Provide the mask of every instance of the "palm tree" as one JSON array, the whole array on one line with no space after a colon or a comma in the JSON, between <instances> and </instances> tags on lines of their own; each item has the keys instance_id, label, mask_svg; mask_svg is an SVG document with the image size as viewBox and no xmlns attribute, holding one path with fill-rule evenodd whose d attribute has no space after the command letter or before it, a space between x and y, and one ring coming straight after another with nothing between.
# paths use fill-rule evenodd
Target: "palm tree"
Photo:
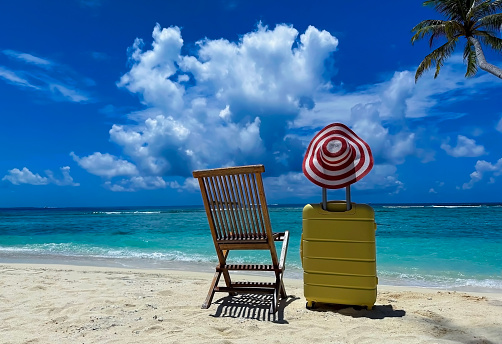
<instances>
[{"instance_id":1,"label":"palm tree","mask_svg":"<svg viewBox=\"0 0 502 344\"><path fill-rule=\"evenodd\" d=\"M463 57L467 65L466 77L470 77L476 74L478 67L502 79L502 69L486 62L480 42L494 50L502 53L502 39L496 36L502 27L502 13L498 13L502 8L502 0L426 0L422 5L434 7L436 11L444 15L449 20L424 20L413 28L414 35L411 39L411 44L429 35L429 44L431 48L437 39L445 37L447 42L437 48L425 57L417 69L415 76L415 81L435 63L436 67L434 78L438 76L440 69L447 58L451 56L460 38L465 36L466 40Z\"/></svg>"}]
</instances>

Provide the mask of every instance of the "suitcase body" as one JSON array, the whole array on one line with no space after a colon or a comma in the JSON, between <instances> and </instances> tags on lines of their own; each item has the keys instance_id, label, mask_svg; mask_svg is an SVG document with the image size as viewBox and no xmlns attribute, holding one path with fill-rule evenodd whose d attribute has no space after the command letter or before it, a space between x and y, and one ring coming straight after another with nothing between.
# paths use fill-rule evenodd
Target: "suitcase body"
<instances>
[{"instance_id":1,"label":"suitcase body","mask_svg":"<svg viewBox=\"0 0 502 344\"><path fill-rule=\"evenodd\" d=\"M375 234L376 226L373 209L369 205L352 203L352 210L346 211L346 202L328 202L328 211L323 210L320 204L307 204L303 210L303 229L300 254L304 271L304 294L307 301L307 308L312 308L315 302L364 306L371 310L376 300L378 280L376 274L376 255Z\"/></svg>"}]
</instances>

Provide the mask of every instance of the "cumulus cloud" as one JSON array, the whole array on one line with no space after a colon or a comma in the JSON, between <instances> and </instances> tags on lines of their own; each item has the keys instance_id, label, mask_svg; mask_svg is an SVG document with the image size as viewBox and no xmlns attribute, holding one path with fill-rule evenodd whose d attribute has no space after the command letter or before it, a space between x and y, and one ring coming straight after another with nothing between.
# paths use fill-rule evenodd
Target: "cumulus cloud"
<instances>
[{"instance_id":1,"label":"cumulus cloud","mask_svg":"<svg viewBox=\"0 0 502 344\"><path fill-rule=\"evenodd\" d=\"M79 157L73 151L70 154L75 162L77 162L79 166L83 168L92 174L103 177L110 178L118 176L130 176L137 175L138 171L135 165L125 160L119 159L116 157L107 153L103 154L97 152L86 157Z\"/></svg>"},{"instance_id":2,"label":"cumulus cloud","mask_svg":"<svg viewBox=\"0 0 502 344\"><path fill-rule=\"evenodd\" d=\"M272 194L291 195L297 197L302 197L302 198L321 195L320 191L321 189L316 185L312 183L306 178L302 172L288 172L277 176L264 178L264 185L268 193Z\"/></svg>"},{"instance_id":3,"label":"cumulus cloud","mask_svg":"<svg viewBox=\"0 0 502 344\"><path fill-rule=\"evenodd\" d=\"M449 155L455 157L477 157L486 154L485 148L481 145L477 145L474 139L470 139L462 135L457 135L457 146L453 147L447 143L451 140L448 138L447 142L442 143L440 148L444 150Z\"/></svg>"},{"instance_id":4,"label":"cumulus cloud","mask_svg":"<svg viewBox=\"0 0 502 344\"><path fill-rule=\"evenodd\" d=\"M404 189L404 184L398 179L397 170L396 166L385 164L380 165L375 165L370 173L366 177L354 184L354 188L358 190L364 190L367 192L371 191L376 192L386 192L390 194L396 194Z\"/></svg>"},{"instance_id":5,"label":"cumulus cloud","mask_svg":"<svg viewBox=\"0 0 502 344\"><path fill-rule=\"evenodd\" d=\"M352 127L355 132L369 144L373 154L377 163L382 164L400 164L404 162L405 157L415 153L415 134L407 130L406 127L401 127L399 133L391 134L388 127L384 127L383 120L376 104L358 104L351 109L351 117L350 121L353 123Z\"/></svg>"},{"instance_id":6,"label":"cumulus cloud","mask_svg":"<svg viewBox=\"0 0 502 344\"><path fill-rule=\"evenodd\" d=\"M470 181L462 185L462 189L466 190L474 188L474 184L482 180L487 174L491 176L488 182L492 183L495 181L495 177L502 175L502 158L493 164L484 160L478 160L475 165L475 171L470 174Z\"/></svg>"},{"instance_id":7,"label":"cumulus cloud","mask_svg":"<svg viewBox=\"0 0 502 344\"><path fill-rule=\"evenodd\" d=\"M75 183L73 179L70 174L70 168L69 166L65 166L61 168L60 169L61 173L63 177L62 179L56 178L51 170L46 170L45 172L50 182L59 186L77 186L81 185L79 183Z\"/></svg>"},{"instance_id":8,"label":"cumulus cloud","mask_svg":"<svg viewBox=\"0 0 502 344\"><path fill-rule=\"evenodd\" d=\"M16 185L24 184L39 185L45 185L49 183L49 179L47 177L43 177L38 174L33 173L27 168L25 167L21 170L15 168L8 171L8 175L4 176L2 179L10 182Z\"/></svg>"},{"instance_id":9,"label":"cumulus cloud","mask_svg":"<svg viewBox=\"0 0 502 344\"><path fill-rule=\"evenodd\" d=\"M60 168L63 178L56 178L51 170L45 170L47 177L42 177L39 173L35 174L25 167L21 170L15 168L8 171L8 174L3 177L2 180L10 182L15 185L27 184L34 185L41 185L54 184L60 186L79 186L79 183L75 183L70 175L70 167L67 166Z\"/></svg>"},{"instance_id":10,"label":"cumulus cloud","mask_svg":"<svg viewBox=\"0 0 502 344\"><path fill-rule=\"evenodd\" d=\"M141 176L190 176L192 170L213 166L225 166L249 163L265 163L270 171L276 174L281 173L290 162L303 154L304 147L296 145L293 140L285 138L288 123L301 109L314 107L313 98L318 89L330 84L325 66L338 44L338 40L327 32L310 27L302 35L291 26L278 25L273 30L259 24L257 30L246 34L237 42L207 39L197 42L198 50L196 55L184 55L180 52L183 45L180 29L176 27L162 28L158 25L154 27L152 48L144 50L144 41L137 38L129 52L131 69L119 79L118 85L138 95L148 109L130 114L129 119L136 121L135 125L114 124L110 131L110 140L123 147L125 153L136 166Z\"/></svg>"},{"instance_id":11,"label":"cumulus cloud","mask_svg":"<svg viewBox=\"0 0 502 344\"><path fill-rule=\"evenodd\" d=\"M105 187L109 188L111 191L120 192L130 192L140 190L149 190L162 188L166 188L168 185L164 179L160 177L149 176L145 177L141 176L135 176L128 179L123 179L117 183L113 183L110 181L105 181Z\"/></svg>"},{"instance_id":12,"label":"cumulus cloud","mask_svg":"<svg viewBox=\"0 0 502 344\"><path fill-rule=\"evenodd\" d=\"M67 101L80 103L92 101L88 91L83 90L88 87L94 85L94 81L79 75L68 67L45 58L26 53L10 50L3 50L2 53L10 58L9 61L15 63L11 66L0 66L0 78L12 85L28 89L35 90L47 96L56 101Z\"/></svg>"},{"instance_id":13,"label":"cumulus cloud","mask_svg":"<svg viewBox=\"0 0 502 344\"><path fill-rule=\"evenodd\" d=\"M258 163L265 164L271 189L287 185L291 190L306 186L300 169L306 146L319 129L333 122L345 123L370 144L375 160L374 171L357 184L357 188L395 193L405 188L396 173L396 165L402 164L410 154L419 157L424 162L433 160L434 152L427 144L431 139L426 127L409 129L410 119L434 115L449 118L463 114L444 114L435 110L436 104L458 100L473 94L473 84L480 89L493 87L493 83L480 75L465 81L463 75L446 66L441 80L414 82L414 70L396 71L381 83L365 86L351 92L332 84L338 39L328 32L311 26L301 33L291 26L282 24L272 29L259 24L255 30L245 34L237 41L203 39L197 42L194 49L186 51L179 27L162 28L159 24L153 28L151 47L138 37L128 51L130 70L119 79L117 86L137 95L144 109L129 114L127 122L114 124L110 130L110 140L122 148L126 161L100 152L77 160L81 161L109 159L112 167L98 170L97 174L111 179L120 176L114 168L122 162L128 171L120 181L109 180L107 185L111 190L122 191L159 187L182 188L178 183L163 178L187 178L194 169Z\"/></svg>"}]
</instances>

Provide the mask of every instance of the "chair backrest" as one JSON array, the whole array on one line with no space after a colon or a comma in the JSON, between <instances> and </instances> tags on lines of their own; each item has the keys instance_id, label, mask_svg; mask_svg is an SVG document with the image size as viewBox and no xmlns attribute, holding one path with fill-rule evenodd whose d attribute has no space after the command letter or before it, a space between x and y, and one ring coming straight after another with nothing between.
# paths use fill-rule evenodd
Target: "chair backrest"
<instances>
[{"instance_id":1,"label":"chair backrest","mask_svg":"<svg viewBox=\"0 0 502 344\"><path fill-rule=\"evenodd\" d=\"M193 176L198 179L204 204L212 233L216 242L223 241L264 241L273 242L272 233L261 174L265 170L263 165L244 166L194 171Z\"/></svg>"}]
</instances>

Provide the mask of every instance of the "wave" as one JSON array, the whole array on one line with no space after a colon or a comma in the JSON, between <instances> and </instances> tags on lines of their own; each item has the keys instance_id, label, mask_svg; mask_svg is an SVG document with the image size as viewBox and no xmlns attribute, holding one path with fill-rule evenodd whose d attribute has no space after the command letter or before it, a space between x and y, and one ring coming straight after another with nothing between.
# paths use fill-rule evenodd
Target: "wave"
<instances>
[{"instance_id":1,"label":"wave","mask_svg":"<svg viewBox=\"0 0 502 344\"><path fill-rule=\"evenodd\" d=\"M433 205L430 207L435 208L453 208L451 209L460 208L479 208L484 207L481 205Z\"/></svg>"},{"instance_id":2,"label":"wave","mask_svg":"<svg viewBox=\"0 0 502 344\"><path fill-rule=\"evenodd\" d=\"M141 214L147 214L145 215L152 214L158 214L163 213L160 211L94 211L93 214L115 215L127 215L134 214L132 215Z\"/></svg>"},{"instance_id":3,"label":"wave","mask_svg":"<svg viewBox=\"0 0 502 344\"><path fill-rule=\"evenodd\" d=\"M498 276L484 276L477 278L473 276L466 277L423 274L403 273L383 271L378 270L378 274L381 284L399 285L406 286L415 286L429 288L433 288L454 290L500 292L502 289L502 279L499 279Z\"/></svg>"},{"instance_id":4,"label":"wave","mask_svg":"<svg viewBox=\"0 0 502 344\"><path fill-rule=\"evenodd\" d=\"M395 206L383 206L383 208L391 208L391 209L395 208L399 209L416 208L424 208L427 206L421 205L401 205L397 206L397 205Z\"/></svg>"},{"instance_id":5,"label":"wave","mask_svg":"<svg viewBox=\"0 0 502 344\"><path fill-rule=\"evenodd\" d=\"M202 254L192 253L188 253L180 251L174 251L160 252L156 251L150 252L128 249L110 249L101 247L82 245L77 245L70 243L50 244L42 244L28 245L20 247L0 247L0 253L6 256L29 255L36 255L40 256L47 255L66 257L108 258L113 258L118 259L127 258L150 259L155 260L172 261L203 262L216 261L216 256L206 256Z\"/></svg>"},{"instance_id":6,"label":"wave","mask_svg":"<svg viewBox=\"0 0 502 344\"><path fill-rule=\"evenodd\" d=\"M382 206L382 208L397 209L419 208L452 208L450 209L459 208L480 208L488 206L486 205L388 205L386 206ZM499 205L494 205L491 207L502 207Z\"/></svg>"}]
</instances>

